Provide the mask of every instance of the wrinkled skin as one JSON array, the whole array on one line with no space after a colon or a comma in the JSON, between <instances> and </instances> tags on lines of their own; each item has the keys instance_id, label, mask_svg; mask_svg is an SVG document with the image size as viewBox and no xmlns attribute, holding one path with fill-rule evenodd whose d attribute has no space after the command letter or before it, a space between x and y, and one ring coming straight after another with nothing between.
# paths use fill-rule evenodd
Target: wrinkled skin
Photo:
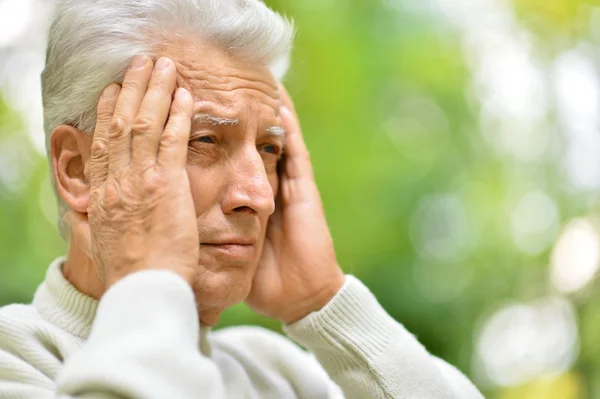
<instances>
[{"instance_id":1,"label":"wrinkled skin","mask_svg":"<svg viewBox=\"0 0 600 399\"><path fill-rule=\"evenodd\" d=\"M130 273L149 268L171 269L187 280L195 291L201 323L213 326L224 309L244 300L260 313L289 323L323 307L343 285L344 276L338 265L308 155L291 101L266 68L230 56L212 47L192 42L184 42L163 49L167 69L158 70L148 58L136 57L143 65L128 71L122 86L113 83L114 96L105 96L99 101L97 127L91 140L74 128L62 125L52 135L53 167L59 193L72 208L68 218L72 226L72 243L63 272L80 290L98 298L112 285Z\"/></svg>"}]
</instances>

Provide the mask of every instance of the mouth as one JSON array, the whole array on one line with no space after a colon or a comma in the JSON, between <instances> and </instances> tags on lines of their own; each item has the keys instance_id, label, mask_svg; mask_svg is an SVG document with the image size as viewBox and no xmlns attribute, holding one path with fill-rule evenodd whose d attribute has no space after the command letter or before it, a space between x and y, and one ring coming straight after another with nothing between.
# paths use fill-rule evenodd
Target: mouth
<instances>
[{"instance_id":1,"label":"mouth","mask_svg":"<svg viewBox=\"0 0 600 399\"><path fill-rule=\"evenodd\" d=\"M212 253L216 256L222 258L239 261L248 261L254 259L256 252L256 248L255 241L248 239L233 239L231 240L226 240L204 243L200 245L201 249Z\"/></svg>"}]
</instances>

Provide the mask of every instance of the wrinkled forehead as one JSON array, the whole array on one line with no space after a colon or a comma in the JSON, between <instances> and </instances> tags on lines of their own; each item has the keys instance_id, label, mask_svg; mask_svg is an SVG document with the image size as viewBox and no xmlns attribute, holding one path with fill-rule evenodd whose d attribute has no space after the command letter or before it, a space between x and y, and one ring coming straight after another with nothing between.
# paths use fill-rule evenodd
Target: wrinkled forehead
<instances>
[{"instance_id":1,"label":"wrinkled forehead","mask_svg":"<svg viewBox=\"0 0 600 399\"><path fill-rule=\"evenodd\" d=\"M178 86L188 89L194 98L197 108L203 105L221 108L222 112L233 114L247 111L278 114L280 99L277 82L270 71L266 66L229 55L225 52L211 45L192 43L187 43L179 46L170 46L164 54L176 63L178 74ZM224 117L232 117L235 115L220 115Z\"/></svg>"}]
</instances>

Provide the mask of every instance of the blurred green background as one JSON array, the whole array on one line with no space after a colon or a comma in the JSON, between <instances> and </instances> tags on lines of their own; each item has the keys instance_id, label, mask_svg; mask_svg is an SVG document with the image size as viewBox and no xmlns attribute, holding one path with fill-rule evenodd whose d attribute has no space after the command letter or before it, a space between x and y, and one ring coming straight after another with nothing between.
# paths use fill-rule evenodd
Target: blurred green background
<instances>
[{"instance_id":1,"label":"blurred green background","mask_svg":"<svg viewBox=\"0 0 600 399\"><path fill-rule=\"evenodd\" d=\"M457 366L471 378L490 399L553 399L600 398L600 293L596 279L600 255L597 204L600 180L600 2L588 0L279 0L266 3L295 19L298 32L292 67L286 83L295 100L309 147L341 265L366 282L392 316L404 324L431 352ZM43 33L52 2L36 0L0 0L0 303L29 302L50 261L66 252L55 228L56 209L44 154L39 79L43 64ZM279 322L260 318L241 305L226 311L221 324L260 324L278 330Z\"/></svg>"}]
</instances>

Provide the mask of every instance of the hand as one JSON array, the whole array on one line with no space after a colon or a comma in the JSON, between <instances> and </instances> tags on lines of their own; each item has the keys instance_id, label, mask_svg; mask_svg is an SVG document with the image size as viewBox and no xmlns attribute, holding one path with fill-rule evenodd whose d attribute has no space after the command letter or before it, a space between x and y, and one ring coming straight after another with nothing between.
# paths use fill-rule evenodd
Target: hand
<instances>
[{"instance_id":1,"label":"hand","mask_svg":"<svg viewBox=\"0 0 600 399\"><path fill-rule=\"evenodd\" d=\"M155 69L149 57L136 57L121 86L113 83L106 88L98 104L98 117L91 147L89 174L91 185L87 219L84 214L69 218L76 221L73 231L77 244L91 258L106 289L127 275L143 269L171 269L192 284L198 264L199 250L198 235L194 208L186 170L187 152L193 109L193 98L184 88L178 88L174 96L177 76L174 63L167 59L159 60Z\"/></svg>"},{"instance_id":2,"label":"hand","mask_svg":"<svg viewBox=\"0 0 600 399\"><path fill-rule=\"evenodd\" d=\"M282 98L281 116L286 134L286 147L280 175L280 189L275 213L270 217L265 244L247 303L251 308L264 315L276 318L286 323L292 323L325 306L341 288L344 283L344 275L337 262L332 240L325 217L321 199L314 178L310 159L291 100L284 88L280 87Z\"/></svg>"}]
</instances>

